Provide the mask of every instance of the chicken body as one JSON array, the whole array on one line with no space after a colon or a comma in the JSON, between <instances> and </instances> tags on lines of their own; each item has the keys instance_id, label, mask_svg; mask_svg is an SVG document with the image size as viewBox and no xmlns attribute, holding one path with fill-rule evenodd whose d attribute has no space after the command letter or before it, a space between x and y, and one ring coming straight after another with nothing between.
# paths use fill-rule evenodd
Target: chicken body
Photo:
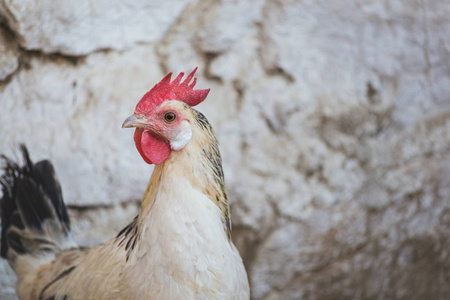
<instances>
[{"instance_id":1,"label":"chicken body","mask_svg":"<svg viewBox=\"0 0 450 300\"><path fill-rule=\"evenodd\" d=\"M24 243L20 248L10 239L7 256L18 277L17 292L21 300L50 299L230 299L249 299L249 288L246 272L239 254L231 240L230 232L229 207L224 183L220 156L215 135L206 118L200 113L181 101L171 100L158 105L158 110L164 112L175 112L181 122L176 129L160 129L155 121L151 124L152 128L158 127L161 136L168 136L172 149L166 159L155 167L144 196L138 216L116 236L104 244L90 249L73 248L69 233L62 234L70 247L53 245L51 251L43 250L34 251ZM42 231L30 229L25 231L38 235L42 238ZM53 231L60 232L59 224L55 224ZM184 146L173 152L179 145Z\"/></svg>"}]
</instances>

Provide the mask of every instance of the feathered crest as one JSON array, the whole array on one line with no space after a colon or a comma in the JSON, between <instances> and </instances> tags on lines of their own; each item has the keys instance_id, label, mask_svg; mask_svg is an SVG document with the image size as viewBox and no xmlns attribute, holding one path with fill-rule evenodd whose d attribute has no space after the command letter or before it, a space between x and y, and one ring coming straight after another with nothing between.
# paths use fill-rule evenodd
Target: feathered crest
<instances>
[{"instance_id":1,"label":"feathered crest","mask_svg":"<svg viewBox=\"0 0 450 300\"><path fill-rule=\"evenodd\" d=\"M184 72L181 72L171 83L172 72L167 75L149 91L144 95L137 105L135 110L135 114L149 113L157 106L166 100L179 100L184 102L190 106L195 106L202 102L207 96L210 90L210 89L195 90L193 89L196 83L196 77L191 84L190 82L198 68L195 68L186 78L182 83L181 80L184 76Z\"/></svg>"}]
</instances>

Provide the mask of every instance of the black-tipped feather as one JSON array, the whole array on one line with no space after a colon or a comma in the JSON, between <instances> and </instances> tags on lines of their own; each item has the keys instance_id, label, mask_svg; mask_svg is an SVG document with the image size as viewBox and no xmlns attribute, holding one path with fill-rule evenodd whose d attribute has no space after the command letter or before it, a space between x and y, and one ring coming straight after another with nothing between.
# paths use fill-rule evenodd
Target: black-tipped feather
<instances>
[{"instance_id":1,"label":"black-tipped feather","mask_svg":"<svg viewBox=\"0 0 450 300\"><path fill-rule=\"evenodd\" d=\"M27 148L23 145L19 145L23 158L24 165L20 166L10 159L2 155L4 173L0 180L3 192L3 197L0 201L1 209L2 232L1 235L1 249L0 253L2 257L6 257L9 247L18 254L22 254L28 251L52 249L52 233L46 233L50 226L48 222L52 222L58 226L57 231L67 235L70 229L70 223L66 208L64 204L60 186L56 178L52 164L46 160L33 164L29 156ZM42 237L38 234L30 236L24 233L29 230L42 233Z\"/></svg>"},{"instance_id":2,"label":"black-tipped feather","mask_svg":"<svg viewBox=\"0 0 450 300\"><path fill-rule=\"evenodd\" d=\"M50 199L56 212L59 219L63 224L67 225L67 229L70 229L70 222L65 205L63 201L61 189L59 182L56 179L55 172L53 166L50 161L44 160L37 163L34 167L33 176L37 184L38 184L44 189L45 193Z\"/></svg>"},{"instance_id":3,"label":"black-tipped feather","mask_svg":"<svg viewBox=\"0 0 450 300\"><path fill-rule=\"evenodd\" d=\"M8 246L7 245L7 231L11 226L11 222L16 219L16 215L14 218L12 217L17 210L17 207L13 199L14 190L16 174L18 173L20 169L17 164L2 155L1 158L5 161L4 170L4 175L0 179L0 183L2 187L3 196L1 200L1 221L2 227L0 248L0 252L1 256L6 258Z\"/></svg>"},{"instance_id":4,"label":"black-tipped feather","mask_svg":"<svg viewBox=\"0 0 450 300\"><path fill-rule=\"evenodd\" d=\"M22 242L22 237L21 239L20 233L14 230L8 230L5 234L5 245L12 248L16 253L21 254L25 254L26 250ZM6 257L7 250L6 246L4 250L2 247L2 257ZM5 253L3 256L3 249ZM6 238L8 242L6 243Z\"/></svg>"},{"instance_id":5,"label":"black-tipped feather","mask_svg":"<svg viewBox=\"0 0 450 300\"><path fill-rule=\"evenodd\" d=\"M51 208L44 198L45 196L40 190L36 183L33 180L33 178L26 177L22 178L19 177L16 181L15 197L14 198L20 216L26 227L43 231L42 224L45 219L50 219L55 216Z\"/></svg>"}]
</instances>

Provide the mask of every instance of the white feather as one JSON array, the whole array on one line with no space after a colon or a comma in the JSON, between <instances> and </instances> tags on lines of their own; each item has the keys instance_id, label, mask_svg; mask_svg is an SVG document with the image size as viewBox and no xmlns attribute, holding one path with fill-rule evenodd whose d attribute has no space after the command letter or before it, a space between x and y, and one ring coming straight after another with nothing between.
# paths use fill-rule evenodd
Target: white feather
<instances>
[{"instance_id":1,"label":"white feather","mask_svg":"<svg viewBox=\"0 0 450 300\"><path fill-rule=\"evenodd\" d=\"M241 259L235 247L227 238L221 220L221 213L218 207L205 195L194 189L189 181L185 179L179 179L175 184L170 179L161 183L159 192L152 209L148 216L148 220L145 235L141 236L136 253L130 259L129 268L125 267L124 275L129 283L140 283L135 287L131 287L132 299L249 299L248 290L247 276ZM143 281L141 276L148 276L147 280Z\"/></svg>"},{"instance_id":2,"label":"white feather","mask_svg":"<svg viewBox=\"0 0 450 300\"><path fill-rule=\"evenodd\" d=\"M191 126L188 121L183 121L180 125L181 130L177 135L175 138L170 141L171 148L176 151L178 151L182 149L188 144L192 137L192 130Z\"/></svg>"}]
</instances>

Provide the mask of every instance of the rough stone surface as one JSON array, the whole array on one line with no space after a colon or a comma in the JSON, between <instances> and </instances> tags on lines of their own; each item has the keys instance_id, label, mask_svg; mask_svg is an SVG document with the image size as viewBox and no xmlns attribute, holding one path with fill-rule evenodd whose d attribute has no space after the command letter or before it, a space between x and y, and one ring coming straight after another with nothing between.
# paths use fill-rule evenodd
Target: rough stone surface
<instances>
[{"instance_id":1,"label":"rough stone surface","mask_svg":"<svg viewBox=\"0 0 450 300\"><path fill-rule=\"evenodd\" d=\"M103 1L97 2L88 17L83 17L84 2L69 9L60 4L44 19L50 1L29 6L4 0L0 10L16 39L6 39L6 48L21 44L20 67L0 84L0 152L10 154L16 142L27 142L34 159L50 158L55 164L73 220L75 235L81 244L92 245L110 237L133 216L152 169L142 161L134 147L131 131L120 129L121 123L132 111L139 98L167 72L189 71L198 66L199 88L212 88L208 100L198 107L210 120L219 138L232 208L233 238L241 253L248 271L254 299L450 299L450 97L450 2L443 0L404 1L292 1L286 0L177 2L173 9L156 10L136 0L128 12L120 12L120 5L102 9ZM0 299L12 299L14 277L4 261L0 263ZM151 26L137 14L137 21L127 22L124 17L136 8L164 20ZM65 30L54 32L66 13ZM133 33L125 39L118 38L122 29ZM50 52L84 56L46 55Z\"/></svg>"},{"instance_id":2,"label":"rough stone surface","mask_svg":"<svg viewBox=\"0 0 450 300\"><path fill-rule=\"evenodd\" d=\"M4 80L15 71L18 67L18 55L19 57L18 51L17 44L13 37L6 30L0 26L0 80Z\"/></svg>"},{"instance_id":3,"label":"rough stone surface","mask_svg":"<svg viewBox=\"0 0 450 300\"><path fill-rule=\"evenodd\" d=\"M85 55L99 49L111 48L120 50L131 47L138 42L154 42L161 38L189 2L188 0L165 1L136 1L132 0L122 1L98 0L64 1L54 0L39 2L27 0L12 1L0 0L0 12L7 21L12 30L16 33L22 47L29 49L52 53L56 52L71 55Z\"/></svg>"}]
</instances>

